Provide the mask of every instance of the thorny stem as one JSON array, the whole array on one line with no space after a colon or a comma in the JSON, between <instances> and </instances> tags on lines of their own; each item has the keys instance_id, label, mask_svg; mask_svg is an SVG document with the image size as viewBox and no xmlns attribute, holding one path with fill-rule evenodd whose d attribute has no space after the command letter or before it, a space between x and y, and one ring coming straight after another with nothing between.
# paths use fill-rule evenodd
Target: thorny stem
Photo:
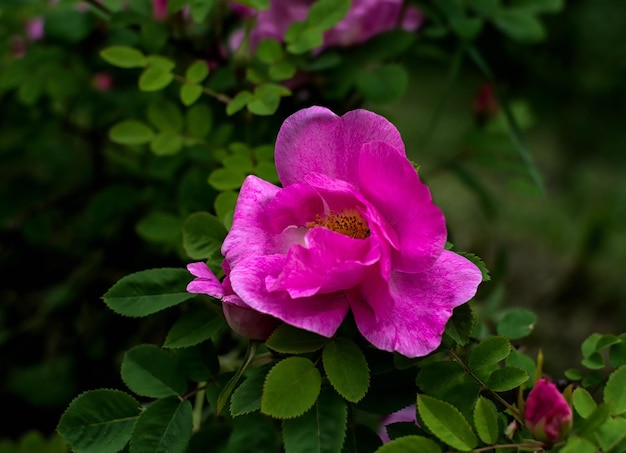
<instances>
[{"instance_id":1,"label":"thorny stem","mask_svg":"<svg viewBox=\"0 0 626 453\"><path fill-rule=\"evenodd\" d=\"M453 349L449 349L449 353L455 361L457 361L470 376L480 385L482 389L487 391L510 411L513 416L520 424L525 423L518 409L512 405L503 398L497 393L489 388L482 380L475 375L463 361L454 351Z\"/></svg>"},{"instance_id":2,"label":"thorny stem","mask_svg":"<svg viewBox=\"0 0 626 453\"><path fill-rule=\"evenodd\" d=\"M232 99L225 95L217 92L207 87L201 86L203 92L208 95L213 97L218 100L226 104L230 103ZM175 74L173 74L174 79L183 84L187 83L187 79L185 77Z\"/></svg>"}]
</instances>

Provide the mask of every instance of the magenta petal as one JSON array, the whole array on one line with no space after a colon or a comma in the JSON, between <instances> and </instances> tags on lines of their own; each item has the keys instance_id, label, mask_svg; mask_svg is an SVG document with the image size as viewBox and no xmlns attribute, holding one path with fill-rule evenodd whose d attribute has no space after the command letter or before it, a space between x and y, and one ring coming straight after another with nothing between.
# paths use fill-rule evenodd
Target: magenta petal
<instances>
[{"instance_id":1,"label":"magenta petal","mask_svg":"<svg viewBox=\"0 0 626 453\"><path fill-rule=\"evenodd\" d=\"M284 267L286 257L282 255L274 255L241 262L238 267L232 269L230 280L234 291L252 308L260 312L274 316L293 326L329 337L334 334L344 318L348 309L348 302L342 292L299 298L291 298L286 291L268 292L266 288L266 276L276 278Z\"/></svg>"},{"instance_id":2,"label":"magenta petal","mask_svg":"<svg viewBox=\"0 0 626 453\"><path fill-rule=\"evenodd\" d=\"M286 228L290 226L305 226L307 223L315 220L317 214L322 214L324 211L324 202L316 190L310 186L305 184L293 184L278 192L275 197L267 206L267 216L273 231L276 233L280 233Z\"/></svg>"},{"instance_id":3,"label":"magenta petal","mask_svg":"<svg viewBox=\"0 0 626 453\"><path fill-rule=\"evenodd\" d=\"M428 188L420 181L416 171L409 161L403 156L398 155L395 149L382 142L373 142L363 145L358 164L359 189L393 227L399 238L399 250L393 252L393 268L397 271L414 273L423 271L431 266L444 248L447 235L444 216L440 210L433 202Z\"/></svg>"},{"instance_id":4,"label":"magenta petal","mask_svg":"<svg viewBox=\"0 0 626 453\"><path fill-rule=\"evenodd\" d=\"M224 290L222 285L217 278L204 262L189 263L187 266L188 271L197 278L191 281L186 288L187 292L198 294L206 294L217 299L221 299L224 295Z\"/></svg>"},{"instance_id":5,"label":"magenta petal","mask_svg":"<svg viewBox=\"0 0 626 453\"><path fill-rule=\"evenodd\" d=\"M231 268L235 268L241 259L248 259L254 256L261 256L274 253L276 248L275 237L269 230L269 221L266 207L281 189L255 176L248 176L243 183L235 209L232 227L222 246L222 252Z\"/></svg>"},{"instance_id":6,"label":"magenta petal","mask_svg":"<svg viewBox=\"0 0 626 453\"><path fill-rule=\"evenodd\" d=\"M366 110L353 110L340 117L326 108L315 106L297 112L287 118L281 127L276 141L275 156L277 172L284 187L301 181L308 173L317 172L355 184L357 180L356 163L363 144L376 140L385 142L394 148L399 155L405 155L404 146L399 133L393 125L383 117Z\"/></svg>"},{"instance_id":7,"label":"magenta petal","mask_svg":"<svg viewBox=\"0 0 626 453\"><path fill-rule=\"evenodd\" d=\"M474 296L482 278L480 270L468 260L450 251L444 251L431 269L425 272L413 274L394 272L389 282L373 277L365 280L361 287L361 299L351 294L350 303L357 326L364 337L379 349L398 352L408 357L418 357L427 355L439 346L445 326L455 307L468 301Z\"/></svg>"}]
</instances>

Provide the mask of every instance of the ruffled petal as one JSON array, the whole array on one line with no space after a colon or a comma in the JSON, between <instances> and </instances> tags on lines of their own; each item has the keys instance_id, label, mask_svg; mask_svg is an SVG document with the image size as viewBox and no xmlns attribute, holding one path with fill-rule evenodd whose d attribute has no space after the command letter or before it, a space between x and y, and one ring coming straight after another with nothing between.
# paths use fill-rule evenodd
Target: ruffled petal
<instances>
[{"instance_id":1,"label":"ruffled petal","mask_svg":"<svg viewBox=\"0 0 626 453\"><path fill-rule=\"evenodd\" d=\"M286 291L269 292L266 287L266 277L277 277L285 265L286 255L273 255L240 262L238 267L233 267L230 278L233 290L252 308L260 312L268 314L280 319L290 325L328 337L334 334L344 318L348 309L348 303L345 296L342 292L316 295L311 297L291 298Z\"/></svg>"},{"instance_id":2,"label":"ruffled petal","mask_svg":"<svg viewBox=\"0 0 626 453\"><path fill-rule=\"evenodd\" d=\"M223 244L222 251L231 268L235 268L240 260L256 256L262 256L275 253L276 245L276 237L270 230L266 207L281 189L255 176L248 176L243 183L235 209L232 227Z\"/></svg>"},{"instance_id":3,"label":"ruffled petal","mask_svg":"<svg viewBox=\"0 0 626 453\"><path fill-rule=\"evenodd\" d=\"M187 292L197 294L205 294L221 300L224 295L224 290L222 285L217 278L204 262L195 262L187 265L188 271L197 278L191 281L186 288Z\"/></svg>"},{"instance_id":4,"label":"ruffled petal","mask_svg":"<svg viewBox=\"0 0 626 453\"><path fill-rule=\"evenodd\" d=\"M482 277L480 270L468 260L452 252L444 251L431 269L426 272L413 274L393 272L389 283L374 276L365 280L360 289L360 294L351 293L350 303L358 328L364 337L380 350L395 351L408 357L423 357L439 347L445 326L455 307L469 301L475 294Z\"/></svg>"},{"instance_id":5,"label":"ruffled petal","mask_svg":"<svg viewBox=\"0 0 626 453\"><path fill-rule=\"evenodd\" d=\"M399 238L399 249L392 252L393 262L392 266L395 271L414 273L423 271L432 266L445 246L447 234L444 216L441 211L433 202L428 188L420 180L416 171L406 157L398 155L395 149L383 142L373 142L363 145L358 164L359 189L368 201L374 205L377 209L393 227Z\"/></svg>"},{"instance_id":6,"label":"ruffled petal","mask_svg":"<svg viewBox=\"0 0 626 453\"><path fill-rule=\"evenodd\" d=\"M272 231L278 234L284 231L284 229L290 226L305 226L307 223L315 220L317 214L323 214L324 210L324 203L321 197L313 187L305 184L294 184L279 191L271 202L267 205L267 215Z\"/></svg>"},{"instance_id":7,"label":"ruffled petal","mask_svg":"<svg viewBox=\"0 0 626 453\"><path fill-rule=\"evenodd\" d=\"M373 141L384 141L394 148L399 155L405 156L404 145L397 129L385 118L367 110L353 110L340 117L326 108L315 106L297 112L286 119L278 134L275 151L275 159L279 178L285 187L302 181L308 173L317 172L355 184L357 180L357 168L356 163L363 144Z\"/></svg>"}]
</instances>

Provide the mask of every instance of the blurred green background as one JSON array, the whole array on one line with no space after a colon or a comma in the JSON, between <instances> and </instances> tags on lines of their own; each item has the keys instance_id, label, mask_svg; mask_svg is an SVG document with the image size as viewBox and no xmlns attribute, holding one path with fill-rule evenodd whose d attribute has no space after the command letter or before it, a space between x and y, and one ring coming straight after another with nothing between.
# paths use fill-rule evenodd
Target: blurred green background
<instances>
[{"instance_id":1,"label":"blurred green background","mask_svg":"<svg viewBox=\"0 0 626 453\"><path fill-rule=\"evenodd\" d=\"M626 117L626 31L620 18L626 17L626 3L609 0L570 1L561 14L545 16L548 40L532 45L515 43L488 27L476 43L495 75L495 87L514 111L546 189L541 195L521 166L502 121L502 108L477 116L475 101L485 82L474 64L465 58L455 79L447 80L451 58L424 41L405 61L411 72L409 92L397 103L365 106L388 117L400 129L411 158L421 166L420 173L447 217L451 240L457 248L483 257L494 279L480 290L478 307L527 307L539 314L535 332L523 342L530 352L543 348L546 372L559 379L565 369L579 365L581 341L593 332L618 333L625 331L626 209L626 135L623 124ZM131 272L154 267L181 266L186 262L171 242L179 240L180 225L172 213L181 215L212 207L215 191L205 183L209 164L200 159L189 164L177 156L155 159L121 152L108 141L107 132L112 123L141 113L133 110L146 98L133 87L137 78L112 69L97 55L107 39L95 16L72 12L49 18L43 43L27 43L29 53L41 53L37 66L22 68L23 78L16 80L10 69L16 42L5 39L1 45L0 88L0 273L0 400L11 413L0 429L0 437L15 438L32 428L51 434L63 410L78 392L99 387L124 388L119 378L119 361L125 349L140 342L160 341L170 321L166 312L140 321L116 316L102 304L101 295L118 279ZM20 32L25 25L0 6L0 37L8 37ZM141 221L156 211L164 213L171 227L152 230ZM114 91L98 88L94 74L113 74ZM264 124L265 141L277 132Z\"/></svg>"}]
</instances>

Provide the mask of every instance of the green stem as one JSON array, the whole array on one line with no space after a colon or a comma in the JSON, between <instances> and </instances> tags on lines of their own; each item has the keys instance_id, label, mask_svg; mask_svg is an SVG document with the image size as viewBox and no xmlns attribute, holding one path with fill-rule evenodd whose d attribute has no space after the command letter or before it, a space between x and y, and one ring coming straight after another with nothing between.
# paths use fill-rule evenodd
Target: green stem
<instances>
[{"instance_id":1,"label":"green stem","mask_svg":"<svg viewBox=\"0 0 626 453\"><path fill-rule=\"evenodd\" d=\"M207 87L201 85L202 91L206 94L226 104L230 103L232 99L225 95L217 92ZM174 79L183 84L189 83L186 78L177 74L173 74Z\"/></svg>"},{"instance_id":2,"label":"green stem","mask_svg":"<svg viewBox=\"0 0 626 453\"><path fill-rule=\"evenodd\" d=\"M258 341L251 340L248 344L248 346L242 362L239 368L233 377L229 381L219 394L217 399L216 412L219 415L228 401L237 383L255 356L259 343Z\"/></svg>"},{"instance_id":3,"label":"green stem","mask_svg":"<svg viewBox=\"0 0 626 453\"><path fill-rule=\"evenodd\" d=\"M197 432L200 430L202 422L202 416L205 398L205 383L199 383L200 390L196 393L195 397L192 417L193 423L193 432Z\"/></svg>"}]
</instances>

